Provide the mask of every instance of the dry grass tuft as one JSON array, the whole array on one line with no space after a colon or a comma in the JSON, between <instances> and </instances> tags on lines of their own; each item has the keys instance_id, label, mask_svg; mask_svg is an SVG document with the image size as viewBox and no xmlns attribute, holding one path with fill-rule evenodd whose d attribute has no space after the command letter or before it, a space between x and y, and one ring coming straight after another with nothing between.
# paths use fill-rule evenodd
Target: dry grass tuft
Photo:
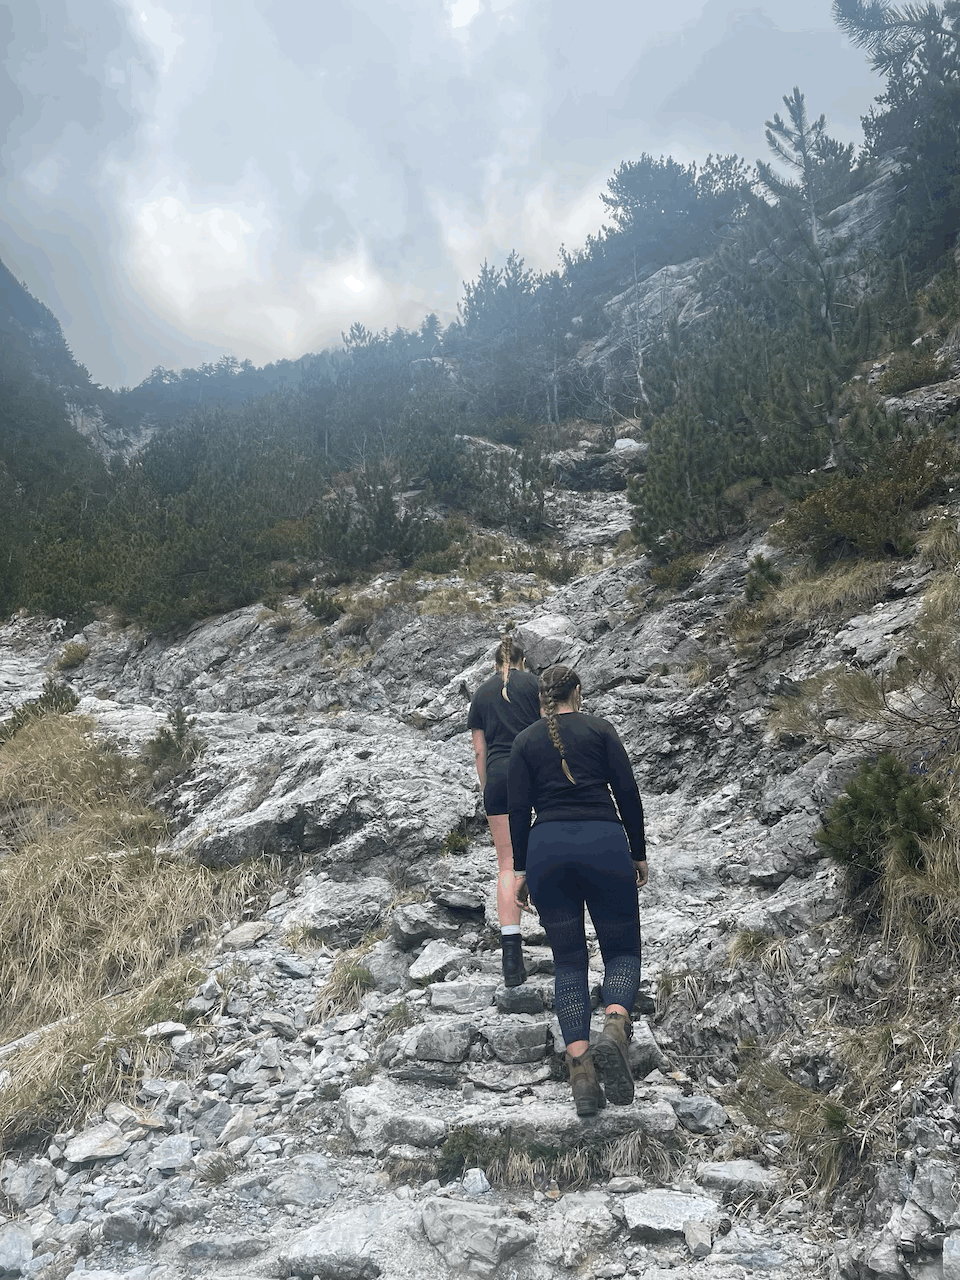
<instances>
[{"instance_id":1,"label":"dry grass tuft","mask_svg":"<svg viewBox=\"0 0 960 1280\"><path fill-rule=\"evenodd\" d=\"M741 1081L741 1105L745 1115L754 1123L768 1130L779 1130L790 1134L792 1155L800 1176L810 1191L824 1198L833 1190L847 1166L856 1156L858 1144L848 1109L834 1098L796 1083L770 1062L761 1060L748 1068Z\"/></svg>"},{"instance_id":2,"label":"dry grass tuft","mask_svg":"<svg viewBox=\"0 0 960 1280\"><path fill-rule=\"evenodd\" d=\"M328 979L318 990L312 1013L313 1020L322 1021L359 1008L363 994L373 986L372 973L361 963L372 942L365 940L356 947L342 953L337 957Z\"/></svg>"},{"instance_id":3,"label":"dry grass tuft","mask_svg":"<svg viewBox=\"0 0 960 1280\"><path fill-rule=\"evenodd\" d=\"M890 949L897 951L906 987L911 990L924 986L939 973L955 971L960 960L960 792L957 769L960 765L960 757L953 756L940 767L939 776L948 784L944 800L944 822L937 834L921 841L922 861L919 868L907 867L891 853L887 860L882 878L882 917L885 942Z\"/></svg>"},{"instance_id":4,"label":"dry grass tuft","mask_svg":"<svg viewBox=\"0 0 960 1280\"><path fill-rule=\"evenodd\" d=\"M741 930L732 941L729 950L729 960L732 965L743 959L758 964L766 974L789 972L791 966L790 957L786 940L760 930Z\"/></svg>"},{"instance_id":5,"label":"dry grass tuft","mask_svg":"<svg viewBox=\"0 0 960 1280\"><path fill-rule=\"evenodd\" d=\"M637 1130L612 1141L584 1140L568 1148L517 1138L508 1124L502 1131L484 1132L475 1126L459 1126L450 1130L436 1157L436 1175L443 1181L459 1178L469 1168L480 1167L493 1185L545 1187L552 1182L564 1187L573 1187L616 1175L639 1173L649 1181L668 1186L685 1159L682 1140L668 1146Z\"/></svg>"},{"instance_id":6,"label":"dry grass tuft","mask_svg":"<svg viewBox=\"0 0 960 1280\"><path fill-rule=\"evenodd\" d=\"M960 524L956 516L940 515L933 519L928 527L918 538L918 551L921 558L937 570L954 570L960 562Z\"/></svg>"},{"instance_id":7,"label":"dry grass tuft","mask_svg":"<svg viewBox=\"0 0 960 1280\"><path fill-rule=\"evenodd\" d=\"M49 1134L61 1128L82 1122L90 1112L101 1110L105 1102L117 1098L131 1099L143 1073L157 1068L167 1051L163 1043L144 1041L139 1032L154 1021L172 1016L190 995L198 975L185 963L172 966L138 991L96 1001L70 1018L49 1026L0 1059L0 1143L10 1147L33 1133Z\"/></svg>"},{"instance_id":8,"label":"dry grass tuft","mask_svg":"<svg viewBox=\"0 0 960 1280\"><path fill-rule=\"evenodd\" d=\"M797 576L786 582L771 599L771 606L782 620L797 619L806 620L825 614L842 614L853 610L860 611L883 599L898 567L894 561L876 561L856 559L841 562L822 574Z\"/></svg>"},{"instance_id":9,"label":"dry grass tuft","mask_svg":"<svg viewBox=\"0 0 960 1280\"><path fill-rule=\"evenodd\" d=\"M46 715L28 722L0 748L0 813L12 848L0 861L0 1044L29 1037L5 1062L12 1076L0 1095L3 1132L44 1124L51 1116L78 1112L118 1084L119 1076L106 1049L154 1019L150 1012L169 1005L170 992L182 984L182 958L199 937L227 916L239 916L251 892L259 891L263 873L246 867L220 874L156 851L165 824L141 799L143 779L138 766L98 741L86 719Z\"/></svg>"}]
</instances>

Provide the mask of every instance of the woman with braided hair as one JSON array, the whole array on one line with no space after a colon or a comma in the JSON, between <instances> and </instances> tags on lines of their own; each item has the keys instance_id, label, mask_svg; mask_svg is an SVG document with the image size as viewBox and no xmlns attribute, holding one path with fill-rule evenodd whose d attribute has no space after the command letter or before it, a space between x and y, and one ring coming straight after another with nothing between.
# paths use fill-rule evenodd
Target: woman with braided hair
<instances>
[{"instance_id":1,"label":"woman with braided hair","mask_svg":"<svg viewBox=\"0 0 960 1280\"><path fill-rule=\"evenodd\" d=\"M540 718L537 678L525 669L524 651L505 633L495 652L496 673L481 684L471 703L468 720L488 824L493 838L498 864L497 910L501 933L502 967L505 986L522 985L526 977L521 948L520 909L515 900L513 851L511 847L507 797L507 769L511 748L518 733Z\"/></svg>"},{"instance_id":2,"label":"woman with braided hair","mask_svg":"<svg viewBox=\"0 0 960 1280\"><path fill-rule=\"evenodd\" d=\"M634 1084L627 1047L632 1033L630 1014L638 989L640 966L638 889L648 881L642 805L630 763L617 732L607 720L581 712L580 678L569 666L557 665L545 669L539 682L543 718L516 737L509 759L509 815L518 905L535 904L553 951L555 964L555 1007L566 1047L566 1060L578 1115L591 1116L609 1100L621 1106L633 1102ZM604 1029L592 1047L584 907L590 911L605 967L601 996L605 1007ZM606 1094L597 1078L598 1065Z\"/></svg>"}]
</instances>

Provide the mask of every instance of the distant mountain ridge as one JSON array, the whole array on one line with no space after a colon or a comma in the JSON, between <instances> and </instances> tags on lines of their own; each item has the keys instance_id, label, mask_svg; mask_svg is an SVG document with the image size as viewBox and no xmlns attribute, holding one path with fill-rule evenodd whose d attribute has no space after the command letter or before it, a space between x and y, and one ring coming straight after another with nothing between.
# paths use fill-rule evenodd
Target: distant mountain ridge
<instances>
[{"instance_id":1,"label":"distant mountain ridge","mask_svg":"<svg viewBox=\"0 0 960 1280\"><path fill-rule=\"evenodd\" d=\"M89 372L74 357L66 341L60 322L49 308L29 292L25 284L19 281L4 263L0 260L0 331L5 345L11 344L30 360L35 374L51 381L64 389L88 390L92 388Z\"/></svg>"}]
</instances>

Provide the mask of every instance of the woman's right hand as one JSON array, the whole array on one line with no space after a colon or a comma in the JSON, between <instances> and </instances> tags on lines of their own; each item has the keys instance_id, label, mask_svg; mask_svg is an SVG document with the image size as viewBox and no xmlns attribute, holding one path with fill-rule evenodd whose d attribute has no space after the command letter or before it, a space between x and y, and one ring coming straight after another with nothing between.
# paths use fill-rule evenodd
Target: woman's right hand
<instances>
[{"instance_id":1,"label":"woman's right hand","mask_svg":"<svg viewBox=\"0 0 960 1280\"><path fill-rule=\"evenodd\" d=\"M530 902L529 889L525 875L521 875L515 877L515 904L523 911L532 912L534 909Z\"/></svg>"}]
</instances>

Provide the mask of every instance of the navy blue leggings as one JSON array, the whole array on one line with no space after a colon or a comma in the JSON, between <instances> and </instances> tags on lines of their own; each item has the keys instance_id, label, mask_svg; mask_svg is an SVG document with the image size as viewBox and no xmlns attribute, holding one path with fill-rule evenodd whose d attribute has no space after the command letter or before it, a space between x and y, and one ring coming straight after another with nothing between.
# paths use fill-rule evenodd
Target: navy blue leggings
<instances>
[{"instance_id":1,"label":"navy blue leggings","mask_svg":"<svg viewBox=\"0 0 960 1280\"><path fill-rule=\"evenodd\" d=\"M590 912L606 969L601 993L604 1005L620 1004L630 1011L636 998L640 971L640 941L638 899L634 866L622 825L608 821L548 822L534 825L529 836L527 871L528 886L555 957L555 1007L565 1043L589 1039L590 1003L588 984L588 957L584 920L584 905Z\"/></svg>"}]
</instances>

